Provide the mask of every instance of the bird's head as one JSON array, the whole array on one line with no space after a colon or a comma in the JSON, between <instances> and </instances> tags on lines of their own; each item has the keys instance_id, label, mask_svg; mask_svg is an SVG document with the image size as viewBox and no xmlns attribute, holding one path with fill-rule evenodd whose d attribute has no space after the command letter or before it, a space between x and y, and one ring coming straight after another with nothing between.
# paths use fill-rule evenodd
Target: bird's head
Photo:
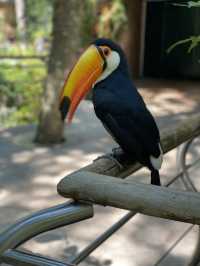
<instances>
[{"instance_id":1,"label":"bird's head","mask_svg":"<svg viewBox=\"0 0 200 266\"><path fill-rule=\"evenodd\" d=\"M118 67L123 69L127 67L125 55L119 45L108 39L101 38L94 41L86 50L80 57L75 65L72 69L67 78L63 87L60 99L60 110L63 121L67 115L68 118L68 122L71 122L72 118L80 102L94 85L110 76Z\"/></svg>"}]
</instances>

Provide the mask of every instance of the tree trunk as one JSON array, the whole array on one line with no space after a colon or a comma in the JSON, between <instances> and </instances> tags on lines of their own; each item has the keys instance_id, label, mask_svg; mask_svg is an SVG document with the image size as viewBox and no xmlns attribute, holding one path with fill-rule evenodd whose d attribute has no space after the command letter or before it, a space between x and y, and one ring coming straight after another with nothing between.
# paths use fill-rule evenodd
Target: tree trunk
<instances>
[{"instance_id":1,"label":"tree trunk","mask_svg":"<svg viewBox=\"0 0 200 266\"><path fill-rule=\"evenodd\" d=\"M61 119L60 113L58 109L59 101L59 97L67 72L68 72L74 58L74 55L79 51L80 45L80 37L81 15L82 11L81 4L82 1L74 0L55 0L54 5L53 30L53 38L49 61L48 66L48 72L42 104L40 116L39 123L35 140L39 143L44 144L49 144L58 143L63 140L63 123Z\"/></svg>"},{"instance_id":2,"label":"tree trunk","mask_svg":"<svg viewBox=\"0 0 200 266\"><path fill-rule=\"evenodd\" d=\"M16 14L17 30L19 38L23 46L27 45L26 44L26 22L25 5L25 1L23 0L15 0L15 10Z\"/></svg>"},{"instance_id":3,"label":"tree trunk","mask_svg":"<svg viewBox=\"0 0 200 266\"><path fill-rule=\"evenodd\" d=\"M142 6L142 0L136 0L132 1L128 0L124 0L127 12L128 20L129 31L128 50L128 59L130 67L130 70L133 77L137 77L139 76L140 64L140 57L141 37L141 26Z\"/></svg>"}]
</instances>

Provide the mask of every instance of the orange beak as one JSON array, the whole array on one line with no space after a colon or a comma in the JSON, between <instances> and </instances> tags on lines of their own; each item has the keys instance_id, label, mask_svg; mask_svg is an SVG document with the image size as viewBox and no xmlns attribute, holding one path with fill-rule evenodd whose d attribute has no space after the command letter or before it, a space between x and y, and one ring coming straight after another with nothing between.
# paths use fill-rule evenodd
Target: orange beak
<instances>
[{"instance_id":1,"label":"orange beak","mask_svg":"<svg viewBox=\"0 0 200 266\"><path fill-rule=\"evenodd\" d=\"M80 102L85 96L92 87L96 81L100 76L104 69L105 61L101 54L99 50L100 49L93 45L91 45L81 56L71 71L68 77L65 82L61 95L60 102L60 110L63 121L67 115L67 118L69 123L71 122L74 114Z\"/></svg>"}]
</instances>

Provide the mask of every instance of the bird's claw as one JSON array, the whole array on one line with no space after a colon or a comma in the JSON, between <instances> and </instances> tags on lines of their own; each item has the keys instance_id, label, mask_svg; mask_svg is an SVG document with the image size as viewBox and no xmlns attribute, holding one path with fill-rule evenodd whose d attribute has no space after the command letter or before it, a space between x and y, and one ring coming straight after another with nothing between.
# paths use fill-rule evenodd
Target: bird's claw
<instances>
[{"instance_id":1,"label":"bird's claw","mask_svg":"<svg viewBox=\"0 0 200 266\"><path fill-rule=\"evenodd\" d=\"M123 150L119 147L115 147L117 148L113 148L112 151L112 155L114 158L118 158L118 160L121 156L125 155L124 154Z\"/></svg>"},{"instance_id":2,"label":"bird's claw","mask_svg":"<svg viewBox=\"0 0 200 266\"><path fill-rule=\"evenodd\" d=\"M102 159L107 159L112 161L118 166L121 171L124 167L116 157L117 157L114 151L114 148L112 151L113 153L100 156L95 159L94 162L99 160ZM117 147L116 149L118 149Z\"/></svg>"}]
</instances>

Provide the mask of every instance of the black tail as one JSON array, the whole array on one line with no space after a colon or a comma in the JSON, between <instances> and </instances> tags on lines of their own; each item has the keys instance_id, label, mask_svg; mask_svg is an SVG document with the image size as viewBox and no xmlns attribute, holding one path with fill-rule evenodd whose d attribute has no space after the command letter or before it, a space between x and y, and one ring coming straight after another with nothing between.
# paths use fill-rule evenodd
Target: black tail
<instances>
[{"instance_id":1,"label":"black tail","mask_svg":"<svg viewBox=\"0 0 200 266\"><path fill-rule=\"evenodd\" d=\"M151 184L154 185L161 186L160 178L159 171L155 169L152 169L151 172Z\"/></svg>"}]
</instances>

